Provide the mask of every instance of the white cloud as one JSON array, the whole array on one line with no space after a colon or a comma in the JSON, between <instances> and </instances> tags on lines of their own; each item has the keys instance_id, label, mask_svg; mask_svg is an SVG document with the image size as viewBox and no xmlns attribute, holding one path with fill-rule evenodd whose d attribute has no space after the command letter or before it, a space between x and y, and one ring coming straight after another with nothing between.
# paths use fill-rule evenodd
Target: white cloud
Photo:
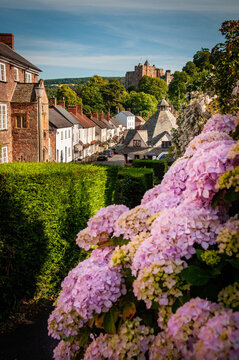
<instances>
[{"instance_id":1,"label":"white cloud","mask_svg":"<svg viewBox=\"0 0 239 360\"><path fill-rule=\"evenodd\" d=\"M159 11L163 10L172 11L218 12L227 13L233 13L237 14L239 10L239 5L238 0L181 0L147 0L149 1L141 0L68 0L67 2L63 0L1 0L0 8L30 9L33 10L49 10L69 12L78 13L96 11L96 7L99 11L101 9L107 12L113 12L116 16L118 11L127 15L127 11L132 11L136 12L141 11Z\"/></svg>"}]
</instances>

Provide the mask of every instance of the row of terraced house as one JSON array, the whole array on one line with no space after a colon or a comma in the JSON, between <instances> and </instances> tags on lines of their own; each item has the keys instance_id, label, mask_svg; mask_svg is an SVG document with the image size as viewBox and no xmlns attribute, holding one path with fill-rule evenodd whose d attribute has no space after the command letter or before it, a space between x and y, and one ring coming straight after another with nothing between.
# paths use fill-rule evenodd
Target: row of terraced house
<instances>
[{"instance_id":1,"label":"row of terraced house","mask_svg":"<svg viewBox=\"0 0 239 360\"><path fill-rule=\"evenodd\" d=\"M87 159L99 151L114 139L118 140L123 134L125 127L120 121L108 114L92 114L84 115L80 105L69 105L66 111L64 99L58 101L54 98L48 100L43 80L38 80L40 69L14 51L14 34L0 34L0 163L25 161L26 162L48 161L69 162Z\"/></svg>"}]
</instances>

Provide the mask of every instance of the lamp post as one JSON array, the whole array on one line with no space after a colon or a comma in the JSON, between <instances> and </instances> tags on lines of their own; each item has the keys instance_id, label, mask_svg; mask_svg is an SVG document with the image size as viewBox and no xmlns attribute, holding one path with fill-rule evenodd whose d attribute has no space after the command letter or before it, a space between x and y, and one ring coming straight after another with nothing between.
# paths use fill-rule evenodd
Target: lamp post
<instances>
[{"instance_id":1,"label":"lamp post","mask_svg":"<svg viewBox=\"0 0 239 360\"><path fill-rule=\"evenodd\" d=\"M41 99L43 95L44 91L44 88L39 86L35 88L35 91L37 99L38 113L38 148L39 162L43 161L42 160L42 129L41 112Z\"/></svg>"}]
</instances>

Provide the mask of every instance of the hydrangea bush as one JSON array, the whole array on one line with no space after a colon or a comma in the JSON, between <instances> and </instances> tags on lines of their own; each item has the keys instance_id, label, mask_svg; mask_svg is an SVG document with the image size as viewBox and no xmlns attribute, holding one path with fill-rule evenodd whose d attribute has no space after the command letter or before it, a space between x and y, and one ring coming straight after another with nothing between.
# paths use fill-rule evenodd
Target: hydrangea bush
<instances>
[{"instance_id":1,"label":"hydrangea bush","mask_svg":"<svg viewBox=\"0 0 239 360\"><path fill-rule=\"evenodd\" d=\"M49 334L60 341L54 352L54 359L59 360L81 359L88 360L123 360L137 359L142 360L189 359L193 360L211 359L239 359L239 268L238 167L239 163L238 130L233 116L217 114L207 121L202 132L190 142L183 157L177 160L166 173L161 184L145 193L140 205L130 210L122 205L113 205L101 210L87 223L88 227L77 234L77 244L89 252L89 257L69 273L62 283L62 290L57 301L56 306L49 319Z\"/></svg>"}]
</instances>

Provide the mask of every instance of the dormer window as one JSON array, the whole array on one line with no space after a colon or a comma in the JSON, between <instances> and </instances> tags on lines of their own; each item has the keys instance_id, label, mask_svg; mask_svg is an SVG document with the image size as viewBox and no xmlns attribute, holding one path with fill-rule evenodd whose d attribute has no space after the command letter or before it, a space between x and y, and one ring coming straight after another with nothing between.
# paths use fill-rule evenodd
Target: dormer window
<instances>
[{"instance_id":1,"label":"dormer window","mask_svg":"<svg viewBox=\"0 0 239 360\"><path fill-rule=\"evenodd\" d=\"M6 81L6 69L5 64L1 63L0 64L0 81Z\"/></svg>"},{"instance_id":2,"label":"dormer window","mask_svg":"<svg viewBox=\"0 0 239 360\"><path fill-rule=\"evenodd\" d=\"M32 74L28 72L26 72L25 75L25 82L28 83L32 83Z\"/></svg>"},{"instance_id":3,"label":"dormer window","mask_svg":"<svg viewBox=\"0 0 239 360\"><path fill-rule=\"evenodd\" d=\"M133 146L136 147L141 147L141 140L133 140Z\"/></svg>"},{"instance_id":4,"label":"dormer window","mask_svg":"<svg viewBox=\"0 0 239 360\"><path fill-rule=\"evenodd\" d=\"M18 68L14 67L14 81L18 82L19 80L19 73Z\"/></svg>"},{"instance_id":5,"label":"dormer window","mask_svg":"<svg viewBox=\"0 0 239 360\"><path fill-rule=\"evenodd\" d=\"M171 141L162 141L162 148L167 148L171 146Z\"/></svg>"}]
</instances>

